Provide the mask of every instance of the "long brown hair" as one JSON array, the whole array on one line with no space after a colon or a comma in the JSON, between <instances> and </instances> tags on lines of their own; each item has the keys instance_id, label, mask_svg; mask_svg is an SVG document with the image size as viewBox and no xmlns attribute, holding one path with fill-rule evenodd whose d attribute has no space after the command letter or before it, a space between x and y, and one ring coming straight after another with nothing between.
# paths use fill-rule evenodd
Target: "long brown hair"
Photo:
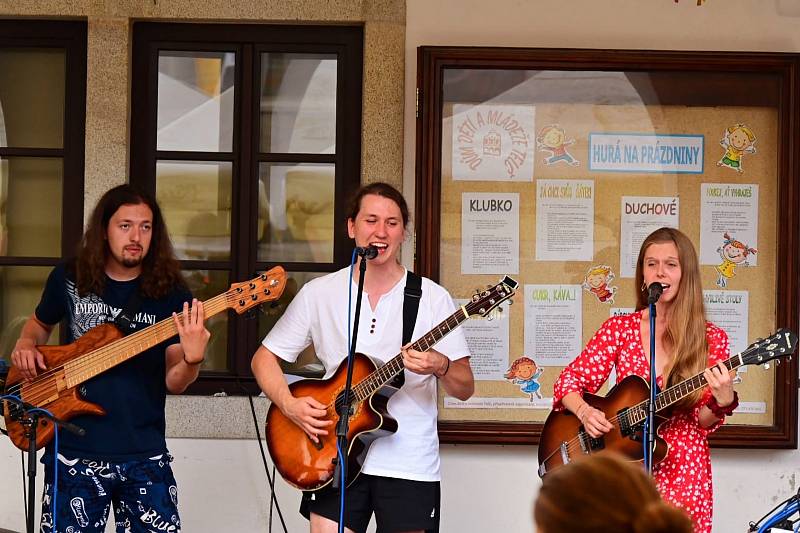
<instances>
[{"instance_id":1,"label":"long brown hair","mask_svg":"<svg viewBox=\"0 0 800 533\"><path fill-rule=\"evenodd\" d=\"M105 193L98 202L91 215L77 253L75 273L79 294L84 295L90 292L102 296L106 282L105 264L110 253L106 237L109 221L121 206L146 204L153 213L152 228L152 236L149 249L142 262L142 272L140 276L140 290L143 296L151 298L159 298L165 296L172 289L186 287L159 206L150 194L129 184L125 184L113 188Z\"/></svg>"},{"instance_id":2,"label":"long brown hair","mask_svg":"<svg viewBox=\"0 0 800 533\"><path fill-rule=\"evenodd\" d=\"M674 228L663 227L654 231L644 241L640 249L635 271L635 287L640 288L644 286L643 264L646 251L652 244L673 242L677 248L681 274L678 292L673 300L663 336L664 345L672 350L672 359L665 377L665 385L669 387L679 383L703 371L707 365L708 348L704 304L698 259L693 244L685 234ZM676 408L689 408L699 401L702 389L688 396L676 404ZM647 307L647 290L638 291L636 309L640 310Z\"/></svg>"},{"instance_id":3,"label":"long brown hair","mask_svg":"<svg viewBox=\"0 0 800 533\"><path fill-rule=\"evenodd\" d=\"M691 519L681 510L668 504L661 499L653 482L640 467L608 452L579 458L547 475L544 479L534 506L534 516L539 533L556 533L578 531L585 533L691 533L693 528Z\"/></svg>"}]
</instances>

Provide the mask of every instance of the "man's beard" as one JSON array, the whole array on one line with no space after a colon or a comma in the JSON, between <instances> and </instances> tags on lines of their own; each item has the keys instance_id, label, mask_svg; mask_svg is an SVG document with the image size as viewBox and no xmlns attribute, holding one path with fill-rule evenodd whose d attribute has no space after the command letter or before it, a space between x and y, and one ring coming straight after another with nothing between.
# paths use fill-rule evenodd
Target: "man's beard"
<instances>
[{"instance_id":1,"label":"man's beard","mask_svg":"<svg viewBox=\"0 0 800 533\"><path fill-rule=\"evenodd\" d=\"M127 258L123 257L121 263L124 267L129 268L137 267L141 264L143 259L141 257L137 258Z\"/></svg>"}]
</instances>

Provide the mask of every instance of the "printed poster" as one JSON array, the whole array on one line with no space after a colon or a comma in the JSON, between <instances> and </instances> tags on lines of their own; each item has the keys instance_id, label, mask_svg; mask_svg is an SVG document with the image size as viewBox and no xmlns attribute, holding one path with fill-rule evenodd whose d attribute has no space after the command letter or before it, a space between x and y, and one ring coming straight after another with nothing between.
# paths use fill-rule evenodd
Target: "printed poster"
<instances>
[{"instance_id":1,"label":"printed poster","mask_svg":"<svg viewBox=\"0 0 800 533\"><path fill-rule=\"evenodd\" d=\"M579 354L582 348L582 287L578 285L526 285L524 287L524 313L524 354L534 360L539 366L565 366Z\"/></svg>"},{"instance_id":2,"label":"printed poster","mask_svg":"<svg viewBox=\"0 0 800 533\"><path fill-rule=\"evenodd\" d=\"M527 105L485 104L479 105L456 104L453 108L452 149L452 169L453 181L506 181L531 182L533 178L536 141L534 116L535 106Z\"/></svg>"},{"instance_id":3,"label":"printed poster","mask_svg":"<svg viewBox=\"0 0 800 533\"><path fill-rule=\"evenodd\" d=\"M748 327L749 321L749 291L721 290L704 290L703 293L707 320L721 328L728 334L731 355L737 354L745 350L750 344ZM741 367L738 372L746 372L746 367Z\"/></svg>"},{"instance_id":4,"label":"printed poster","mask_svg":"<svg viewBox=\"0 0 800 533\"><path fill-rule=\"evenodd\" d=\"M704 162L704 135L685 135L675 134L669 135L624 133L589 133L589 170L608 172L671 173L702 173Z\"/></svg>"},{"instance_id":5,"label":"printed poster","mask_svg":"<svg viewBox=\"0 0 800 533\"><path fill-rule=\"evenodd\" d=\"M462 193L461 273L466 274L517 274L519 270L519 193Z\"/></svg>"},{"instance_id":6,"label":"printed poster","mask_svg":"<svg viewBox=\"0 0 800 533\"><path fill-rule=\"evenodd\" d=\"M594 229L594 180L550 180L538 179L537 183L536 202L536 261L591 261L593 257Z\"/></svg>"},{"instance_id":7,"label":"printed poster","mask_svg":"<svg viewBox=\"0 0 800 533\"><path fill-rule=\"evenodd\" d=\"M700 263L704 265L717 265L726 260L737 263L746 261L750 266L757 266L757 253L740 254L725 245L734 240L743 245L734 247L743 248L758 249L758 184L733 184L701 183Z\"/></svg>"},{"instance_id":8,"label":"printed poster","mask_svg":"<svg viewBox=\"0 0 800 533\"><path fill-rule=\"evenodd\" d=\"M494 311L493 319L481 318L475 318L465 321L461 327L464 332L471 356L470 362L475 380L492 381L502 381L508 364L509 356L509 304L507 301L500 304L499 308L502 312ZM455 300L457 306L463 305L471 301L466 299Z\"/></svg>"}]
</instances>

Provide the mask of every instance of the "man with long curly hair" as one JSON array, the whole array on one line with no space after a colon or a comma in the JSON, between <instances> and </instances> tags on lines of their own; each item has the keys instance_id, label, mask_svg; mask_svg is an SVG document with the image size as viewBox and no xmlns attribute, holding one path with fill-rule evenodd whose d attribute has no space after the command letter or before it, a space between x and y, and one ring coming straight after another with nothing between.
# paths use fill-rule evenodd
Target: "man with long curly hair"
<instances>
[{"instance_id":1,"label":"man with long curly hair","mask_svg":"<svg viewBox=\"0 0 800 533\"><path fill-rule=\"evenodd\" d=\"M50 443L42 460L46 466L41 531L52 533L54 517L57 531L103 532L113 503L117 531L180 531L176 483L172 473L165 438L165 393L181 393L197 378L210 335L204 324L203 303L193 300L183 280L159 206L150 195L129 185L121 185L105 193L93 211L75 259L58 264L49 275L40 303L23 328L12 354L12 362L28 380L47 370L45 360L36 347L47 342L54 327L64 320L68 342L72 342L97 325L112 322L133 332L172 316L179 335L159 344L87 381L79 390L84 398L101 406L108 413L104 416L78 416L71 420L87 431L84 437L61 433L57 461L57 508L52 510L54 449ZM127 322L119 320L121 314L131 319Z\"/></svg>"}]
</instances>

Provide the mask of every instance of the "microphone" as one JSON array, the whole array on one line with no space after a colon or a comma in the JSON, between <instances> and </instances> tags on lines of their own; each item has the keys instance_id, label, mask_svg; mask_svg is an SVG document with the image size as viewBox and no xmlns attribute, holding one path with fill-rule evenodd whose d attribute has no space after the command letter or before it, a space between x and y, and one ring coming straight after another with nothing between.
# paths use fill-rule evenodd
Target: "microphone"
<instances>
[{"instance_id":1,"label":"microphone","mask_svg":"<svg viewBox=\"0 0 800 533\"><path fill-rule=\"evenodd\" d=\"M356 254L363 257L368 260L377 257L378 253L378 249L373 245L369 245L365 247L355 247Z\"/></svg>"},{"instance_id":2,"label":"microphone","mask_svg":"<svg viewBox=\"0 0 800 533\"><path fill-rule=\"evenodd\" d=\"M663 285L658 282L654 282L649 285L647 289L648 295L648 305L654 304L658 301L660 297L663 292Z\"/></svg>"}]
</instances>

